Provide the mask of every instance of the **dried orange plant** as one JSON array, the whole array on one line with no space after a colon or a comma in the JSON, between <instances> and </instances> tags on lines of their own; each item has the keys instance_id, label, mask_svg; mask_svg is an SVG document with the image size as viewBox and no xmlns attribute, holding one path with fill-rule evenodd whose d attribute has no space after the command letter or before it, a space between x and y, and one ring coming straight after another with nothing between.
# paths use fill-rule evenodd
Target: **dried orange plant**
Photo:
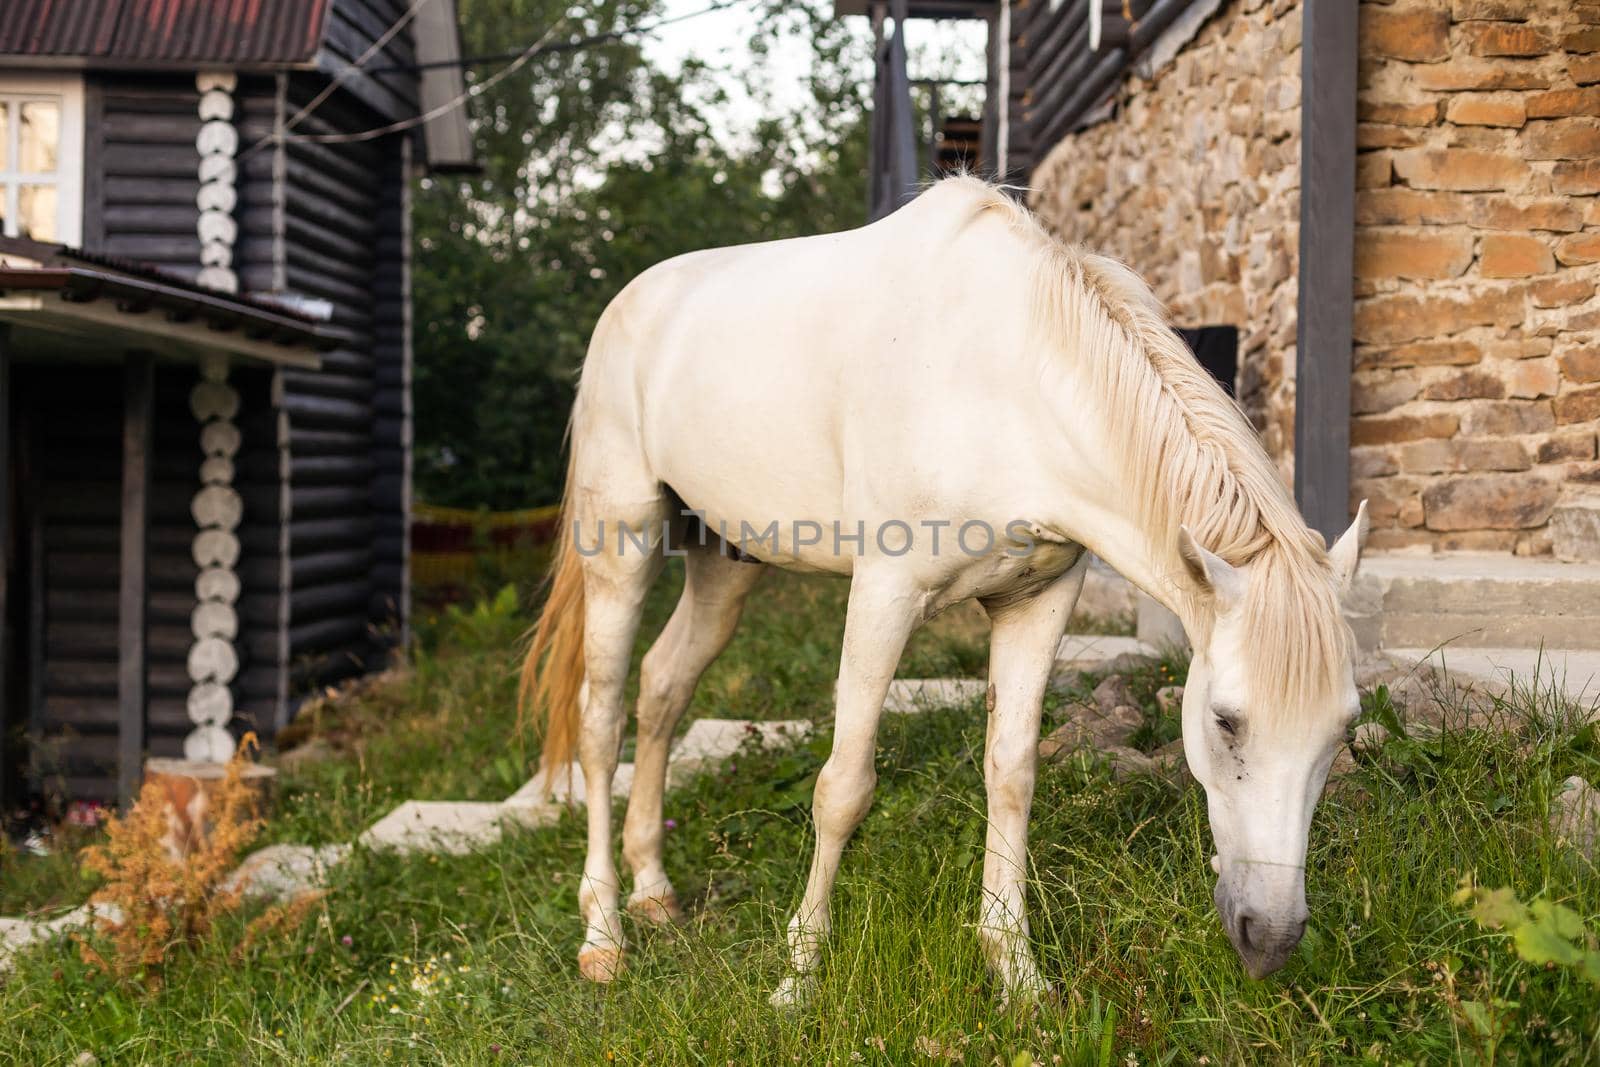
<instances>
[{"instance_id":1,"label":"dried orange plant","mask_svg":"<svg viewBox=\"0 0 1600 1067\"><path fill-rule=\"evenodd\" d=\"M105 842L84 851L84 866L107 880L91 901L105 911L96 924L102 939L76 938L83 960L117 978L139 977L152 986L159 984L160 969L174 948L204 939L218 919L240 909L246 887L225 884L242 850L256 838L264 824L259 812L259 796L243 778L251 750L258 748L254 734L244 736L218 788L208 791L202 810L176 811L170 789L159 781L145 781L135 805L125 814L107 821ZM304 915L310 901L270 909L247 929L241 954L263 933L293 928ZM184 848L173 847L180 837Z\"/></svg>"}]
</instances>

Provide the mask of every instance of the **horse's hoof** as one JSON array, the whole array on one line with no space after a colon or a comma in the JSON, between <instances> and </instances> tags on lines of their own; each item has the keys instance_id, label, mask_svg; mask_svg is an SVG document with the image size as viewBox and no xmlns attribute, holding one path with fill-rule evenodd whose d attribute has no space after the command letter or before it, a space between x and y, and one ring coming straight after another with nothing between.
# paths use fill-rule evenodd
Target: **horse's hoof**
<instances>
[{"instance_id":1,"label":"horse's hoof","mask_svg":"<svg viewBox=\"0 0 1600 1067\"><path fill-rule=\"evenodd\" d=\"M769 998L769 1005L780 1010L790 1010L802 1007L808 1002L814 987L814 980L808 976L791 975L784 978Z\"/></svg>"},{"instance_id":2,"label":"horse's hoof","mask_svg":"<svg viewBox=\"0 0 1600 1067\"><path fill-rule=\"evenodd\" d=\"M578 959L580 975L586 980L600 984L608 983L621 976L625 970L622 949L618 947L584 946L580 951Z\"/></svg>"},{"instance_id":3,"label":"horse's hoof","mask_svg":"<svg viewBox=\"0 0 1600 1067\"><path fill-rule=\"evenodd\" d=\"M1000 1006L1003 1011L1015 1011L1030 1012L1039 1007L1059 1007L1059 994L1053 986L1045 982L1038 974L1034 973L1025 977L1014 978L1009 982L1001 981L999 995Z\"/></svg>"},{"instance_id":4,"label":"horse's hoof","mask_svg":"<svg viewBox=\"0 0 1600 1067\"><path fill-rule=\"evenodd\" d=\"M674 892L669 891L665 894L629 900L627 911L638 920L654 925L669 925L682 923L686 917Z\"/></svg>"},{"instance_id":5,"label":"horse's hoof","mask_svg":"<svg viewBox=\"0 0 1600 1067\"><path fill-rule=\"evenodd\" d=\"M1061 992L1055 985L1042 983L1036 986L1028 986L1014 990L1001 990L1000 1007L1002 1011L1027 1016L1036 1015L1040 1010L1059 1011L1065 1007L1065 999Z\"/></svg>"}]
</instances>

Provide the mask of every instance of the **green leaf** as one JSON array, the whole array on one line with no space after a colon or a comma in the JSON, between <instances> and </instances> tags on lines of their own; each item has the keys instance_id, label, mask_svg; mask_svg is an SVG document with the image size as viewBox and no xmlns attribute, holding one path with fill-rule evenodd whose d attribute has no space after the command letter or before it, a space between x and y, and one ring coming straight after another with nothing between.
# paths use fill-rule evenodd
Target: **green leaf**
<instances>
[{"instance_id":1,"label":"green leaf","mask_svg":"<svg viewBox=\"0 0 1600 1067\"><path fill-rule=\"evenodd\" d=\"M1115 1034L1116 1010L1114 1005L1108 1005L1103 1022L1099 1055L1099 1067L1110 1067L1114 1051L1113 1044Z\"/></svg>"},{"instance_id":2,"label":"green leaf","mask_svg":"<svg viewBox=\"0 0 1600 1067\"><path fill-rule=\"evenodd\" d=\"M1571 965L1579 962L1583 954L1581 950L1559 934L1548 922L1542 920L1525 923L1515 930L1513 937L1518 953L1525 961L1537 965L1552 963L1563 965Z\"/></svg>"},{"instance_id":3,"label":"green leaf","mask_svg":"<svg viewBox=\"0 0 1600 1067\"><path fill-rule=\"evenodd\" d=\"M1558 936L1568 939L1580 939L1584 934L1584 925L1582 919L1577 913L1562 905L1545 900L1536 900L1529 906L1534 917L1542 923L1546 923Z\"/></svg>"},{"instance_id":4,"label":"green leaf","mask_svg":"<svg viewBox=\"0 0 1600 1067\"><path fill-rule=\"evenodd\" d=\"M1492 1021L1487 1007L1481 1003L1476 1001L1463 1000L1460 1005L1462 1012L1472 1026L1480 1035L1488 1037L1493 1035Z\"/></svg>"},{"instance_id":5,"label":"green leaf","mask_svg":"<svg viewBox=\"0 0 1600 1067\"><path fill-rule=\"evenodd\" d=\"M1474 919L1481 925L1492 928L1515 928L1527 920L1527 908L1516 896L1514 891L1507 886L1491 890L1478 890L1472 912Z\"/></svg>"}]
</instances>

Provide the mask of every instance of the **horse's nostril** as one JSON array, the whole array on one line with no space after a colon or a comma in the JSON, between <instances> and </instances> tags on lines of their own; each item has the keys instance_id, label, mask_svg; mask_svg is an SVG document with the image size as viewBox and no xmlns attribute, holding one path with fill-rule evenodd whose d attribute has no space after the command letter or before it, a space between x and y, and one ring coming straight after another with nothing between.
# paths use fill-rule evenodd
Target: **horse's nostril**
<instances>
[{"instance_id":1,"label":"horse's nostril","mask_svg":"<svg viewBox=\"0 0 1600 1067\"><path fill-rule=\"evenodd\" d=\"M1242 949L1251 949L1255 947L1252 941L1252 935L1253 916L1247 912L1241 912L1237 918L1237 942Z\"/></svg>"}]
</instances>

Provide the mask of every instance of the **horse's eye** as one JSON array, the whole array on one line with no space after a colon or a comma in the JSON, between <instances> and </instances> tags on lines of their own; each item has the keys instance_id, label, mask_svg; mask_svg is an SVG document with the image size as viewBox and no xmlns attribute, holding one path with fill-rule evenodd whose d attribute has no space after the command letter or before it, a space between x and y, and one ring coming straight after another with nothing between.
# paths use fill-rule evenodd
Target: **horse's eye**
<instances>
[{"instance_id":1,"label":"horse's eye","mask_svg":"<svg viewBox=\"0 0 1600 1067\"><path fill-rule=\"evenodd\" d=\"M1218 727L1225 733L1231 736L1236 735L1236 724L1231 718L1221 715L1217 715L1215 720Z\"/></svg>"}]
</instances>

